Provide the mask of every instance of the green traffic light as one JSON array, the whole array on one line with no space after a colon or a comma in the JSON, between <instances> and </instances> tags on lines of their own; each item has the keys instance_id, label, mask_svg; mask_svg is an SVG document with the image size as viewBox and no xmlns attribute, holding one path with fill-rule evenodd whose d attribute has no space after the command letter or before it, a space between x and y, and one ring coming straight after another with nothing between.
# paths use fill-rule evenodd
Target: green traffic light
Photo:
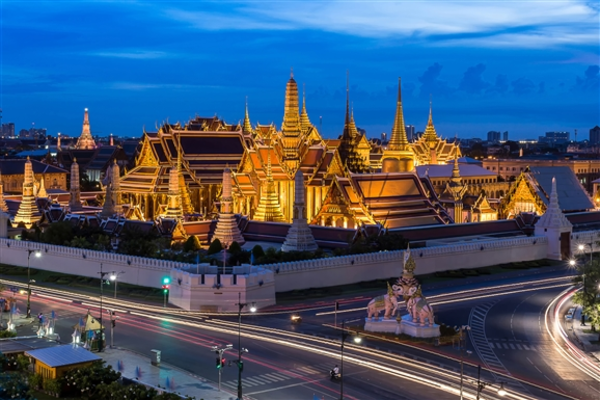
<instances>
[{"instance_id":1,"label":"green traffic light","mask_svg":"<svg viewBox=\"0 0 600 400\"><path fill-rule=\"evenodd\" d=\"M169 284L170 282L170 277L164 277L163 280L163 284Z\"/></svg>"}]
</instances>

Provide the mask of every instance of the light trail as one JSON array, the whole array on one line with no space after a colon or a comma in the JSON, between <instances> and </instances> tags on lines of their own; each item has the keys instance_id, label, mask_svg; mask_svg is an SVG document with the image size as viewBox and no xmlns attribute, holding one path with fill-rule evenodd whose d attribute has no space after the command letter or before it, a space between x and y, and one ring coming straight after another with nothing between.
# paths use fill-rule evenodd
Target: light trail
<instances>
[{"instance_id":1,"label":"light trail","mask_svg":"<svg viewBox=\"0 0 600 400\"><path fill-rule=\"evenodd\" d=\"M555 347L561 356L572 365L596 381L600 382L600 368L589 360L585 353L573 345L570 341L560 322L560 311L564 305L572 296L576 292L582 289L575 289L571 288L564 291L552 301L546 309L545 318L545 326L547 332L555 344ZM550 311L554 306L553 323L550 321ZM557 335L563 340L561 344L557 338Z\"/></svg>"}]
</instances>

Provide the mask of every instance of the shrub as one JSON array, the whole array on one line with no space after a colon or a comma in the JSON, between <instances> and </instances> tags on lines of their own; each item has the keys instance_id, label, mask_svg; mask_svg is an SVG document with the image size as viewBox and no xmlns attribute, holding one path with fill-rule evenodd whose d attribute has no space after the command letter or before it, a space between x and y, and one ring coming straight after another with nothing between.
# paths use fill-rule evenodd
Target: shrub
<instances>
[{"instance_id":1,"label":"shrub","mask_svg":"<svg viewBox=\"0 0 600 400\"><path fill-rule=\"evenodd\" d=\"M254 255L255 259L258 259L265 256L265 253L263 249L260 245L255 245L252 250L252 254Z\"/></svg>"},{"instance_id":2,"label":"shrub","mask_svg":"<svg viewBox=\"0 0 600 400\"><path fill-rule=\"evenodd\" d=\"M10 338L15 337L17 336L16 332L5 330L4 331L0 331L0 338Z\"/></svg>"},{"instance_id":3,"label":"shrub","mask_svg":"<svg viewBox=\"0 0 600 400\"><path fill-rule=\"evenodd\" d=\"M42 384L43 389L49 394L56 397L60 397L62 390L62 381L57 379L43 379Z\"/></svg>"},{"instance_id":4,"label":"shrub","mask_svg":"<svg viewBox=\"0 0 600 400\"><path fill-rule=\"evenodd\" d=\"M216 240L213 240L209 247L207 254L210 255L215 254L223 250L222 244L221 243L219 239L214 239Z\"/></svg>"},{"instance_id":5,"label":"shrub","mask_svg":"<svg viewBox=\"0 0 600 400\"><path fill-rule=\"evenodd\" d=\"M238 242L235 241L231 243L228 250L231 254L235 254L234 255L242 252L243 251L241 247Z\"/></svg>"},{"instance_id":6,"label":"shrub","mask_svg":"<svg viewBox=\"0 0 600 400\"><path fill-rule=\"evenodd\" d=\"M36 390L40 388L42 388L43 382L43 377L39 374L36 373L34 374L29 375L28 381L32 389Z\"/></svg>"}]
</instances>

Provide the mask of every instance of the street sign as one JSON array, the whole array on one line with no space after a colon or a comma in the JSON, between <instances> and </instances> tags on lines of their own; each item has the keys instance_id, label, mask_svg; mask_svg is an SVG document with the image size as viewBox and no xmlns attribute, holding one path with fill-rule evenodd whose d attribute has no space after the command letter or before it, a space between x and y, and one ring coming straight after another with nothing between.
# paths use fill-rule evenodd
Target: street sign
<instances>
[{"instance_id":1,"label":"street sign","mask_svg":"<svg viewBox=\"0 0 600 400\"><path fill-rule=\"evenodd\" d=\"M16 293L17 291L18 293L18 288L14 286L10 286L9 290Z\"/></svg>"}]
</instances>

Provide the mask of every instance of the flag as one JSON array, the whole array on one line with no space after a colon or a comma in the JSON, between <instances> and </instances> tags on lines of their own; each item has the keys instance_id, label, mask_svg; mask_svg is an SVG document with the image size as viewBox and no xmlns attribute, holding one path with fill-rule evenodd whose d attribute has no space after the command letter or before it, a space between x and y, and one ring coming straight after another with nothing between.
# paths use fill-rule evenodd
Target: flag
<instances>
[{"instance_id":1,"label":"flag","mask_svg":"<svg viewBox=\"0 0 600 400\"><path fill-rule=\"evenodd\" d=\"M13 305L11 311L14 314L16 314L17 310L16 303L13 303Z\"/></svg>"},{"instance_id":2,"label":"flag","mask_svg":"<svg viewBox=\"0 0 600 400\"><path fill-rule=\"evenodd\" d=\"M82 329L85 325L85 323L83 319L84 318L80 318L79 323L79 325Z\"/></svg>"},{"instance_id":3,"label":"flag","mask_svg":"<svg viewBox=\"0 0 600 400\"><path fill-rule=\"evenodd\" d=\"M54 319L56 318L56 315L54 310L52 310L51 313L51 318Z\"/></svg>"},{"instance_id":4,"label":"flag","mask_svg":"<svg viewBox=\"0 0 600 400\"><path fill-rule=\"evenodd\" d=\"M124 368L124 365L122 361L120 360L118 360L117 365L117 369L119 372L123 372Z\"/></svg>"},{"instance_id":5,"label":"flag","mask_svg":"<svg viewBox=\"0 0 600 400\"><path fill-rule=\"evenodd\" d=\"M196 255L196 264L199 264L200 262L200 256L199 251Z\"/></svg>"},{"instance_id":6,"label":"flag","mask_svg":"<svg viewBox=\"0 0 600 400\"><path fill-rule=\"evenodd\" d=\"M20 309L15 305L15 314L20 315L21 313Z\"/></svg>"},{"instance_id":7,"label":"flag","mask_svg":"<svg viewBox=\"0 0 600 400\"><path fill-rule=\"evenodd\" d=\"M253 265L254 265L255 261L255 257L253 252L251 252L250 264Z\"/></svg>"},{"instance_id":8,"label":"flag","mask_svg":"<svg viewBox=\"0 0 600 400\"><path fill-rule=\"evenodd\" d=\"M313 396L313 400L320 400L318 396L315 394Z\"/></svg>"}]
</instances>

